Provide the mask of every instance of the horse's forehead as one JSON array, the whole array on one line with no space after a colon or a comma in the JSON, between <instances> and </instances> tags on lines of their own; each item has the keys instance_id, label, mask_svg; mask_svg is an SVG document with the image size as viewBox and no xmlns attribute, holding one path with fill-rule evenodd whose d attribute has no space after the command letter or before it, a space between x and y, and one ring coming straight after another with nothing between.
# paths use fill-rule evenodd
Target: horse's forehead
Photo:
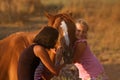
<instances>
[{"instance_id":1,"label":"horse's forehead","mask_svg":"<svg viewBox=\"0 0 120 80\"><path fill-rule=\"evenodd\" d=\"M68 28L64 20L61 22L60 28L61 27L63 31L62 30L65 41L66 45L69 46L70 40L69 39L68 32Z\"/></svg>"},{"instance_id":2,"label":"horse's forehead","mask_svg":"<svg viewBox=\"0 0 120 80\"><path fill-rule=\"evenodd\" d=\"M58 24L60 27L60 25L65 23L67 25L69 24L66 22L69 22L69 19L64 18L66 17L61 16L57 16L56 18L55 16L54 23L54 24Z\"/></svg>"},{"instance_id":3,"label":"horse's forehead","mask_svg":"<svg viewBox=\"0 0 120 80\"><path fill-rule=\"evenodd\" d=\"M65 21L73 21L70 19L72 19L70 15L63 13L61 14L53 15L49 15L50 17L49 16L49 21L54 23L54 21L58 19L59 18L60 18Z\"/></svg>"}]
</instances>

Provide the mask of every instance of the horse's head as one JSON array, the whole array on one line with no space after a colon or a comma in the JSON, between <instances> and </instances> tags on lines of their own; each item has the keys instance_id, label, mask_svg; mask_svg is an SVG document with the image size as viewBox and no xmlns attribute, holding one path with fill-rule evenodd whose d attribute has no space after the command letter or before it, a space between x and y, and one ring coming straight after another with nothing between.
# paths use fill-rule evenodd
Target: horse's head
<instances>
[{"instance_id":1,"label":"horse's head","mask_svg":"<svg viewBox=\"0 0 120 80\"><path fill-rule=\"evenodd\" d=\"M72 59L71 60L72 56L72 48L75 41L76 40L75 35L75 31L76 29L74 21L70 15L65 13L57 14L58 15L53 15L46 13L46 15L48 19L48 26L52 26L58 30L59 32L58 46L61 46L64 50L63 59L64 57L64 62L66 63L70 63Z\"/></svg>"}]
</instances>

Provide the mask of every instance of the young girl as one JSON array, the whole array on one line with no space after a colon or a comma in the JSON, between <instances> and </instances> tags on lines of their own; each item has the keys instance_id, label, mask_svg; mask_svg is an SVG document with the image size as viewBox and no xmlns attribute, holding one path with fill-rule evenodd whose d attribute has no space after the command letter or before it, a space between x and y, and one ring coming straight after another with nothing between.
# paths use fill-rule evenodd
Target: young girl
<instances>
[{"instance_id":1,"label":"young girl","mask_svg":"<svg viewBox=\"0 0 120 80\"><path fill-rule=\"evenodd\" d=\"M33 44L31 45L23 51L23 52L20 56L18 64L18 80L43 80L42 77L42 72L44 72L44 68L47 68L52 74L57 75L59 71L54 65L54 64L50 58L48 53L49 53L50 50L55 47L58 37L59 34L57 30L51 27L47 26L48 27L43 28L36 36L33 41ZM35 69L36 69L39 64L40 69L38 70L40 70L38 75L37 76L37 72L35 76L34 77Z\"/></svg>"},{"instance_id":2,"label":"young girl","mask_svg":"<svg viewBox=\"0 0 120 80\"><path fill-rule=\"evenodd\" d=\"M87 42L87 35L88 29L88 25L84 20L80 19L76 22L76 30L77 28L76 32L76 36L77 40L75 43L74 48L74 55L73 62L78 69L79 71L79 78L81 78L83 80L107 80L107 76L106 78L103 67L95 56L91 51L89 46Z\"/></svg>"}]
</instances>

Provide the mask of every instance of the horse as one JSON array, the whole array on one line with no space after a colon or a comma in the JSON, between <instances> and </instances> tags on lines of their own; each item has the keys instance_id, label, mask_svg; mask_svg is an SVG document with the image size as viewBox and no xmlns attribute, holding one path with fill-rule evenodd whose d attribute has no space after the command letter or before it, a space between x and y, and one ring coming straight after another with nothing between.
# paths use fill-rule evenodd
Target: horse
<instances>
[{"instance_id":1,"label":"horse","mask_svg":"<svg viewBox=\"0 0 120 80\"><path fill-rule=\"evenodd\" d=\"M40 30L36 30L38 31L30 32L20 32L14 33L7 37L2 40L0 40L0 56L1 54L0 61L0 80L17 80L17 66L19 58L20 55L23 50L30 45L31 45L34 38ZM54 15L46 13L46 17L48 18L48 23L47 25L57 29L59 32L59 36L60 36L57 42L58 46L60 45L64 48L65 48L64 50L65 54L63 56L67 58L64 58L64 62L66 63L70 63L71 57L71 49L73 45L75 40L76 40L75 35L75 29L76 29L75 25L74 20L70 15L66 13L62 13ZM51 60L54 60L55 59L55 55L51 54L49 54L51 58ZM65 44L62 43L62 41L66 41L64 42Z\"/></svg>"}]
</instances>

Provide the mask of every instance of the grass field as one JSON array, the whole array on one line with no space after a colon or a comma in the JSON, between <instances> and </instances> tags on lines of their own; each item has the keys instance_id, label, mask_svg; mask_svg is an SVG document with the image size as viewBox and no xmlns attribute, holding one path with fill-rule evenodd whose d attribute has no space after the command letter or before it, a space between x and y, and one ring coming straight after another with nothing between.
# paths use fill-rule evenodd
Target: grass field
<instances>
[{"instance_id":1,"label":"grass field","mask_svg":"<svg viewBox=\"0 0 120 80\"><path fill-rule=\"evenodd\" d=\"M41 3L40 4L43 6L42 9L38 7L35 9L30 6L27 6L28 8L25 6L19 5L24 9L23 11L19 11L19 15L16 14L14 18L13 13L15 12L10 11L10 12L6 10L9 10L5 8L4 12L1 12L3 8L0 6L0 39L2 39L11 34L12 33L20 31L29 31L38 29L38 28L46 23L46 17L43 16L43 12L46 11L51 12L49 13L64 12L68 11L72 12L74 18L76 19L81 18L85 19L88 23L90 27L88 39L88 41L92 50L104 66L107 73L110 78L110 80L120 80L119 75L120 77L120 36L119 38L120 32L120 9L119 11L120 5L120 1L118 0L76 0L40 0L42 1L37 4ZM2 13L6 13L7 11L8 13L13 12L10 14L9 14L2 16ZM30 9L32 11L28 13L27 13L28 11L26 10ZM20 18L15 18L18 16ZM34 2L33 7L35 3Z\"/></svg>"}]
</instances>

